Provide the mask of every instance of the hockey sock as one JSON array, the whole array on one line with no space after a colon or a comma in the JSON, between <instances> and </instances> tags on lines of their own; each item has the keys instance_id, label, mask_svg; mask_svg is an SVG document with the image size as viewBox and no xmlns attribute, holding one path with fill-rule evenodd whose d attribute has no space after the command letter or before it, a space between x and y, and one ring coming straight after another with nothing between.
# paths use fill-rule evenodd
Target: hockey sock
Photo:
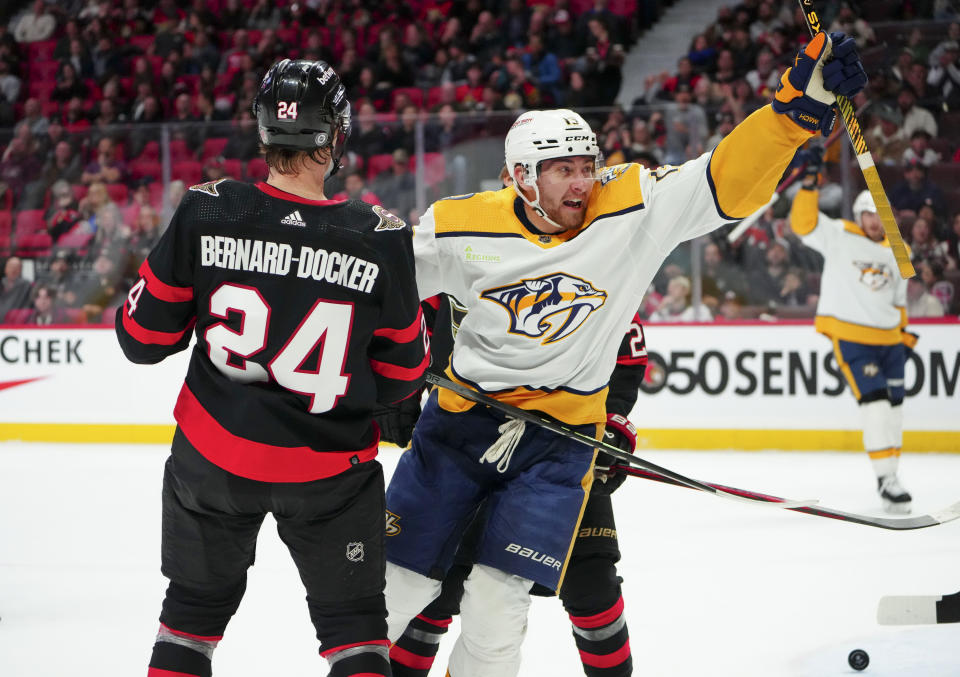
<instances>
[{"instance_id":1,"label":"hockey sock","mask_svg":"<svg viewBox=\"0 0 960 677\"><path fill-rule=\"evenodd\" d=\"M326 651L321 651L321 656L327 659L330 666L328 677L345 677L358 676L369 677L390 675L389 648L389 640L385 639L336 647Z\"/></svg>"},{"instance_id":2,"label":"hockey sock","mask_svg":"<svg viewBox=\"0 0 960 677\"><path fill-rule=\"evenodd\" d=\"M430 618L421 613L410 622L403 634L390 649L390 657L391 667L394 677L427 677L437 654L441 640L452 621L452 617L440 618Z\"/></svg>"},{"instance_id":3,"label":"hockey sock","mask_svg":"<svg viewBox=\"0 0 960 677\"><path fill-rule=\"evenodd\" d=\"M899 457L899 439L892 429L890 422L893 413L890 401L884 398L860 402L860 411L864 447L868 454L878 478L896 474ZM871 396L867 395L864 400Z\"/></svg>"},{"instance_id":4,"label":"hockey sock","mask_svg":"<svg viewBox=\"0 0 960 677\"><path fill-rule=\"evenodd\" d=\"M212 671L211 661L213 653L221 637L217 636L206 637L173 630L161 624L152 653L148 670L147 677L211 677Z\"/></svg>"},{"instance_id":5,"label":"hockey sock","mask_svg":"<svg viewBox=\"0 0 960 677\"><path fill-rule=\"evenodd\" d=\"M629 644L629 636L625 618L623 614L624 605L622 595L612 607L591 615L576 615L570 614L575 642L587 677L626 677L632 674L632 657Z\"/></svg>"}]
</instances>

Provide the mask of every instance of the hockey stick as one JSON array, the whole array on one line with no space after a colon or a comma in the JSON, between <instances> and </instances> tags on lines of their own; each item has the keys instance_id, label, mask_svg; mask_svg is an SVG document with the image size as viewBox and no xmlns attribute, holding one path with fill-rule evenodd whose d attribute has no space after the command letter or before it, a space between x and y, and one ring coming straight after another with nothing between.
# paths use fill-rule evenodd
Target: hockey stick
<instances>
[{"instance_id":1,"label":"hockey stick","mask_svg":"<svg viewBox=\"0 0 960 677\"><path fill-rule=\"evenodd\" d=\"M877 619L880 625L940 624L960 622L960 591L949 595L935 596L886 596L881 598L878 606Z\"/></svg>"},{"instance_id":2,"label":"hockey stick","mask_svg":"<svg viewBox=\"0 0 960 677\"><path fill-rule=\"evenodd\" d=\"M817 501L794 501L744 492L731 492L725 488L695 480L654 464L607 443L575 430L560 421L509 405L438 375L427 373L426 380L430 383L452 391L464 398L500 411L511 417L548 429L566 438L594 449L599 449L627 464L632 468L640 468L653 474L663 477L665 481L740 502L747 502L760 505L773 504L773 507L790 509L813 506Z\"/></svg>"},{"instance_id":3,"label":"hockey stick","mask_svg":"<svg viewBox=\"0 0 960 677\"><path fill-rule=\"evenodd\" d=\"M901 277L905 279L914 277L916 273L909 256L878 172L855 114L853 104L847 97L837 94L836 102L867 186L876 206L886 235L896 259ZM798 0L812 37L821 30L820 20L813 6L813 0Z\"/></svg>"},{"instance_id":4,"label":"hockey stick","mask_svg":"<svg viewBox=\"0 0 960 677\"><path fill-rule=\"evenodd\" d=\"M851 513L825 507L802 505L791 505L782 498L718 484L704 483L717 489L746 497L759 501L770 501L786 509L811 515L891 530L908 530L919 529L939 525L960 518L960 501L938 512L906 518L890 518ZM634 476L674 485L680 484L666 477L630 466L614 465L609 469Z\"/></svg>"}]
</instances>

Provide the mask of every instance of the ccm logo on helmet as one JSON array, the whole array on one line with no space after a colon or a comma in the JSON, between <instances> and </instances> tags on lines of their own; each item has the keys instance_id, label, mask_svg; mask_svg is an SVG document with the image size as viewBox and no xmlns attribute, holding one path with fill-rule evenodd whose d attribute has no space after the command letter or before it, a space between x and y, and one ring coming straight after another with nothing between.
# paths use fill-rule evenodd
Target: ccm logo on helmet
<instances>
[{"instance_id":1,"label":"ccm logo on helmet","mask_svg":"<svg viewBox=\"0 0 960 677\"><path fill-rule=\"evenodd\" d=\"M568 142L573 141L590 141L592 137L588 136L569 136L564 138Z\"/></svg>"}]
</instances>

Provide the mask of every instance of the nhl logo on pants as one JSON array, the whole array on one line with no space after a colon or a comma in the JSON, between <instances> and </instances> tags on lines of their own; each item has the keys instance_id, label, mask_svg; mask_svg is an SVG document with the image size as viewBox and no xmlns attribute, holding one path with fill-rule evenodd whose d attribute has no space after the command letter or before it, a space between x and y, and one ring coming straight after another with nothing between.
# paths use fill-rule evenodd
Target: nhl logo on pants
<instances>
[{"instance_id":1,"label":"nhl logo on pants","mask_svg":"<svg viewBox=\"0 0 960 677\"><path fill-rule=\"evenodd\" d=\"M346 558L352 562L362 562L364 557L364 551L363 544L359 542L352 542L347 544L346 549Z\"/></svg>"}]
</instances>

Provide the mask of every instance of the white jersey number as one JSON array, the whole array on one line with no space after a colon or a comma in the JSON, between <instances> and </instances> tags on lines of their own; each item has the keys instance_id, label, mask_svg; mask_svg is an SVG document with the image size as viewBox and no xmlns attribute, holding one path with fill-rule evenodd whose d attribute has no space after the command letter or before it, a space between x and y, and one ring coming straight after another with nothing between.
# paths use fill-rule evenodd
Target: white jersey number
<instances>
[{"instance_id":1,"label":"white jersey number","mask_svg":"<svg viewBox=\"0 0 960 677\"><path fill-rule=\"evenodd\" d=\"M204 333L210 359L217 368L232 380L247 383L268 381L270 376L283 388L310 397L310 412L316 414L332 410L338 398L347 392L349 377L344 371L353 313L352 304L319 300L277 354L270 360L267 369L249 359L266 348L271 308L255 288L225 283L210 296L210 314L226 320L230 311L241 314L240 331L234 331L221 322L212 325ZM319 350L315 368L303 368L304 363Z\"/></svg>"}]
</instances>

